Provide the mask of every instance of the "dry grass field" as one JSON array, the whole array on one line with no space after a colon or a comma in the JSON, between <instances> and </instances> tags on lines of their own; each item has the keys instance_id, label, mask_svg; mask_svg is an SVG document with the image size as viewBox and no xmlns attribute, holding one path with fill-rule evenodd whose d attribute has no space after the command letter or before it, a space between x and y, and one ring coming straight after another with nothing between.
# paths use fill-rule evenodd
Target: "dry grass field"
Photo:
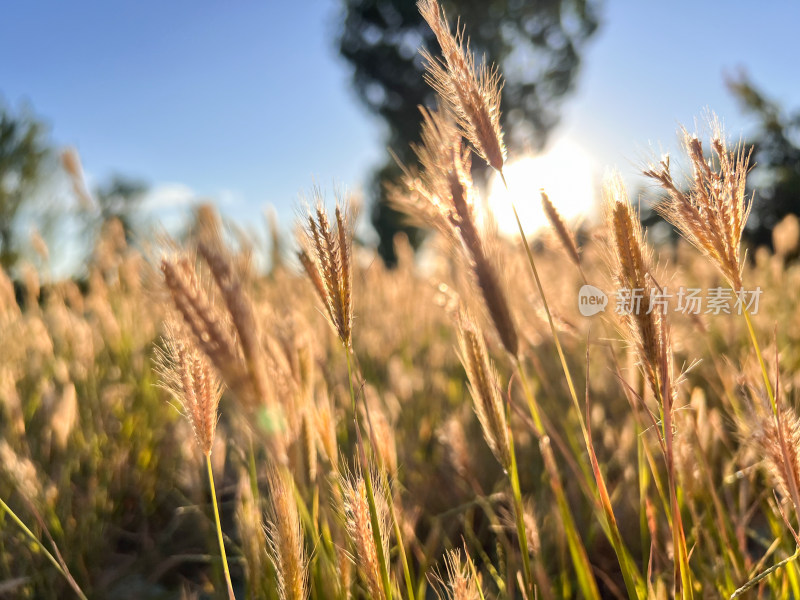
<instances>
[{"instance_id":1,"label":"dry grass field","mask_svg":"<svg viewBox=\"0 0 800 600\"><path fill-rule=\"evenodd\" d=\"M353 202L315 189L298 219L292 260L276 252L267 274L253 268L253 243L231 233L213 209L201 206L187 238L127 244L119 223L109 222L93 253L85 290L70 280L50 282L31 265L23 269L21 295L5 273L0 281L0 598L163 598L344 599L641 598L800 597L800 422L796 408L800 386L800 276L797 220L785 220L775 231L775 253L741 243L750 201L745 188L749 149L731 146L713 122L702 139L685 131L685 172L664 161L645 167L659 210L683 235L677 245L651 246L621 181L612 176L604 185L604 222L575 231L540 190L530 190L530 202L544 202L552 230L539 241L499 237L470 178L471 161L482 161L501 174L508 159L499 122L500 74L475 60L433 0L421 0L420 9L439 40L441 56L424 55L441 105L426 112L418 165L406 165L405 185L393 191L396 206L433 231L425 262L417 262L406 239L396 239L399 267L388 271L369 250L353 244ZM578 291L587 283L609 294L606 309L590 317L582 314ZM685 290L699 290L703 305L688 309ZM73 155L65 164L79 179Z\"/></svg>"}]
</instances>

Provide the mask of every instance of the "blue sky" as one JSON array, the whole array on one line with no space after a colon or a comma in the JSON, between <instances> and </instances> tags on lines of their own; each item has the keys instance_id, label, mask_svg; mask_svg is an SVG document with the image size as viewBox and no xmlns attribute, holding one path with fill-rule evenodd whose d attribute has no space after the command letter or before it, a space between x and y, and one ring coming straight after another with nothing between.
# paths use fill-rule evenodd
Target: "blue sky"
<instances>
[{"instance_id":1,"label":"blue sky","mask_svg":"<svg viewBox=\"0 0 800 600\"><path fill-rule=\"evenodd\" d=\"M6 4L0 24L0 94L15 107L24 98L51 124L54 142L79 148L86 171L97 181L115 172L141 177L162 192L152 203L179 203L192 194L218 199L224 211L243 223L259 225L264 206L273 204L286 225L299 194L315 182L331 188L334 182L356 190L365 182L369 168L383 160L381 124L362 109L350 88L347 67L336 55L334 37L340 6L335 0L312 0L226 3L201 0L117 2L82 0L71 2L29 0ZM692 123L707 107L719 113L735 137L749 127L725 89L722 75L745 67L757 83L788 107L800 105L799 2L644 2L606 1L601 30L587 47L576 93L564 104L562 124L553 139L567 138L585 149L600 171L615 166L631 181L648 148L674 148L679 123Z\"/></svg>"}]
</instances>

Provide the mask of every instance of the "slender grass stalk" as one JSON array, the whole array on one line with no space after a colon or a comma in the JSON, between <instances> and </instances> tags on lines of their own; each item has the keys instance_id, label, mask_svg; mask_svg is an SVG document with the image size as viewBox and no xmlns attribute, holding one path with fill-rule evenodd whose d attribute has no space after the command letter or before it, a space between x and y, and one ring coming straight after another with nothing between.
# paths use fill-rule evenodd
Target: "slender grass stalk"
<instances>
[{"instance_id":1,"label":"slender grass stalk","mask_svg":"<svg viewBox=\"0 0 800 600\"><path fill-rule=\"evenodd\" d=\"M515 522L520 550L522 556L523 568L523 577L525 588L525 594L529 600L532 600L537 597L531 573L530 559L524 520L524 509L522 500L516 456L513 439L509 428L510 464L508 475L511 484L514 507ZM542 592L548 597L550 597L550 590Z\"/></svg>"},{"instance_id":2,"label":"slender grass stalk","mask_svg":"<svg viewBox=\"0 0 800 600\"><path fill-rule=\"evenodd\" d=\"M485 600L485 596L479 579L477 573L474 563L467 553L467 562L471 577L476 584L480 600Z\"/></svg>"},{"instance_id":3,"label":"slender grass stalk","mask_svg":"<svg viewBox=\"0 0 800 600\"><path fill-rule=\"evenodd\" d=\"M386 499L390 517L397 542L402 565L407 592L410 600L415 600L415 595L413 581L414 578L404 545L402 539L402 532L397 518L391 486L387 478L382 478L383 493ZM350 386L351 392L353 391L352 378L352 366L348 361L348 376L351 382ZM376 452L375 455L381 462L380 453ZM386 465L379 465L383 468ZM348 358L351 353L348 352ZM355 397L353 394L353 403Z\"/></svg>"},{"instance_id":4,"label":"slender grass stalk","mask_svg":"<svg viewBox=\"0 0 800 600\"><path fill-rule=\"evenodd\" d=\"M778 435L778 442L783 456L783 460L786 465L791 464L789 447L784 432L784 427L782 423L782 412L778 406L778 397L772 386L764 358L760 348L749 311L746 306L743 306L743 315L745 319L752 344L757 356L760 368L772 409ZM800 556L800 546L797 547L793 555L776 564L752 579L735 591L731 598L737 598L772 573L792 562ZM796 510L800 514L800 495L794 477L790 475L787 479L788 491ZM779 378L779 366L776 349L776 362L775 367L777 392L780 393ZM788 521L781 510L786 525L797 540L797 534L792 529ZM794 585L796 577L792 577L792 571L788 571Z\"/></svg>"},{"instance_id":5,"label":"slender grass stalk","mask_svg":"<svg viewBox=\"0 0 800 600\"><path fill-rule=\"evenodd\" d=\"M650 548L651 541L647 515L650 481L650 474L645 457L644 440L642 436L641 428L636 424L637 451L637 465L639 500L639 513L640 539L642 564L647 564L649 560Z\"/></svg>"},{"instance_id":6,"label":"slender grass stalk","mask_svg":"<svg viewBox=\"0 0 800 600\"><path fill-rule=\"evenodd\" d=\"M627 591L631 598L639 598L644 591L637 583L641 582L641 576L637 573L623 542L616 521L605 484L599 467L595 468L596 458L591 440L581 411L573 381L549 307L530 246L520 220L515 204L512 199L511 205L536 286L544 307L558 356L581 428L586 448L593 460L592 468L605 519L604 528L614 548L624 576ZM532 418L541 425L541 419L537 411L532 411ZM508 185L502 171L498 171L507 191ZM525 379L524 370L518 365L522 380ZM524 381L523 386L528 390L528 384ZM536 405L529 400L529 407ZM529 391L526 391L526 396L531 397Z\"/></svg>"},{"instance_id":7,"label":"slender grass stalk","mask_svg":"<svg viewBox=\"0 0 800 600\"><path fill-rule=\"evenodd\" d=\"M619 530L611 501L594 447L590 423L584 430L585 439L590 458L592 470L597 484L599 497L605 521L605 532L613 547L621 568L626 590L630 598L646 598L646 587L634 565L630 553L625 545ZM589 344L587 339L586 364L586 390L585 395L586 413L589 414L590 410L589 375Z\"/></svg>"},{"instance_id":8,"label":"slender grass stalk","mask_svg":"<svg viewBox=\"0 0 800 600\"><path fill-rule=\"evenodd\" d=\"M569 552L575 569L582 592L585 598L600 598L599 590L593 575L592 568L565 494L559 470L555 462L540 412L540 409L531 388L524 370L517 360L517 368L537 435L539 436L539 444L545 467L548 473L550 486L555 498L567 539Z\"/></svg>"},{"instance_id":9,"label":"slender grass stalk","mask_svg":"<svg viewBox=\"0 0 800 600\"><path fill-rule=\"evenodd\" d=\"M365 471L364 475L364 479L366 491L370 514L370 519L374 542L376 547L376 553L378 558L384 592L388 600L392 599L392 589L387 560L383 550L383 545L380 536L380 527L371 475L369 469L360 434L357 428L357 433L359 440L360 452Z\"/></svg>"},{"instance_id":10,"label":"slender grass stalk","mask_svg":"<svg viewBox=\"0 0 800 600\"><path fill-rule=\"evenodd\" d=\"M471 518L464 518L464 525L465 529L464 534L466 540L478 555L501 595L502 596L506 595L507 590L505 581L484 549L473 528ZM490 516L494 514L490 506L482 506L484 504L488 505L489 503L485 501L481 507L490 519L495 520Z\"/></svg>"},{"instance_id":11,"label":"slender grass stalk","mask_svg":"<svg viewBox=\"0 0 800 600\"><path fill-rule=\"evenodd\" d=\"M733 600L741 596L773 573L794 561L800 556L800 547L797 547L794 553L790 556L774 565L751 579L733 593L730 598Z\"/></svg>"},{"instance_id":12,"label":"slender grass stalk","mask_svg":"<svg viewBox=\"0 0 800 600\"><path fill-rule=\"evenodd\" d=\"M222 562L226 583L228 594L230 600L235 600L225 548L223 538L215 487L212 467L210 458L210 454L206 454L206 460L207 470L212 500L215 521Z\"/></svg>"},{"instance_id":13,"label":"slender grass stalk","mask_svg":"<svg viewBox=\"0 0 800 600\"><path fill-rule=\"evenodd\" d=\"M778 409L774 391L770 380L766 364L761 351L749 311L747 307L743 307L743 313L751 340L758 359L760 368L773 413L776 417L778 413Z\"/></svg>"},{"instance_id":14,"label":"slender grass stalk","mask_svg":"<svg viewBox=\"0 0 800 600\"><path fill-rule=\"evenodd\" d=\"M365 451L357 417L355 393L353 382L353 373L352 362L349 349L345 344L344 348L347 362L349 386L353 410L359 456L361 462L369 510L372 533L381 575L382 584L387 600L392 600L392 587L387 562L381 538L380 523L378 515L371 474Z\"/></svg>"},{"instance_id":15,"label":"slender grass stalk","mask_svg":"<svg viewBox=\"0 0 800 600\"><path fill-rule=\"evenodd\" d=\"M397 517L392 496L391 486L387 478L382 478L383 484L383 492L387 499L387 503L391 520L398 546L402 564L407 592L409 600L415 600L413 578L410 567L402 540L402 534Z\"/></svg>"},{"instance_id":16,"label":"slender grass stalk","mask_svg":"<svg viewBox=\"0 0 800 600\"><path fill-rule=\"evenodd\" d=\"M671 529L673 540L673 552L675 556L675 584L677 589L679 581L682 597L686 600L693 598L693 592L688 560L688 554L678 495L678 488L675 474L672 423L672 413L671 398L668 379L664 380L659 388L658 404L663 409L662 428L666 449L665 457L666 461L670 511L672 516ZM666 400L668 404L664 404Z\"/></svg>"},{"instance_id":17,"label":"slender grass stalk","mask_svg":"<svg viewBox=\"0 0 800 600\"><path fill-rule=\"evenodd\" d=\"M510 426L510 415L511 407L510 396L505 403L501 397L496 369L488 355L483 334L468 315L462 314L459 325L459 339L460 357L468 378L470 394L486 441L509 480L512 492L513 506L518 542L522 560L522 587L527 598L533 599L536 595L531 569L525 521L525 516L513 439L513 432ZM547 580L543 577L538 583L546 598L550 598L551 592Z\"/></svg>"},{"instance_id":18,"label":"slender grass stalk","mask_svg":"<svg viewBox=\"0 0 800 600\"><path fill-rule=\"evenodd\" d=\"M0 508L8 514L12 519L41 551L45 554L46 558L50 561L75 592L77 596L83 600L87 600L85 595L69 573L26 525L2 499L0 499Z\"/></svg>"}]
</instances>

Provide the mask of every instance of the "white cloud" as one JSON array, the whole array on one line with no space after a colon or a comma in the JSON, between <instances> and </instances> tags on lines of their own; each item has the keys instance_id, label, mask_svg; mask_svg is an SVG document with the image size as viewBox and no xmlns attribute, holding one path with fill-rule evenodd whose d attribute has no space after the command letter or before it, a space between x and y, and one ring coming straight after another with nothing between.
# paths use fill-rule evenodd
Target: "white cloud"
<instances>
[{"instance_id":1,"label":"white cloud","mask_svg":"<svg viewBox=\"0 0 800 600\"><path fill-rule=\"evenodd\" d=\"M215 196L218 206L222 207L223 206L230 207L240 205L242 202L242 197L237 191L229 189L222 189L215 194Z\"/></svg>"},{"instance_id":2,"label":"white cloud","mask_svg":"<svg viewBox=\"0 0 800 600\"><path fill-rule=\"evenodd\" d=\"M167 209L188 206L197 199L197 195L192 188L185 184L179 183L169 182L154 185L148 192L144 200L143 205L145 208L157 211Z\"/></svg>"}]
</instances>

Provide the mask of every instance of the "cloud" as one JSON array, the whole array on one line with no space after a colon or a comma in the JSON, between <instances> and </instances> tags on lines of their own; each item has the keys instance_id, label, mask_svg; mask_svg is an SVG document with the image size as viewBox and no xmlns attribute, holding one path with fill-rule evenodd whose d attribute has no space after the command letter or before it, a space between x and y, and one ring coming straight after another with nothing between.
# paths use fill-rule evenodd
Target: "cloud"
<instances>
[{"instance_id":1,"label":"cloud","mask_svg":"<svg viewBox=\"0 0 800 600\"><path fill-rule=\"evenodd\" d=\"M192 188L185 184L179 183L170 182L155 184L148 192L143 203L144 207L157 211L161 210L188 206L197 200L197 195Z\"/></svg>"},{"instance_id":2,"label":"cloud","mask_svg":"<svg viewBox=\"0 0 800 600\"><path fill-rule=\"evenodd\" d=\"M231 189L223 188L215 194L215 200L220 207L231 207L241 205L242 201L242 198L239 192Z\"/></svg>"}]
</instances>

